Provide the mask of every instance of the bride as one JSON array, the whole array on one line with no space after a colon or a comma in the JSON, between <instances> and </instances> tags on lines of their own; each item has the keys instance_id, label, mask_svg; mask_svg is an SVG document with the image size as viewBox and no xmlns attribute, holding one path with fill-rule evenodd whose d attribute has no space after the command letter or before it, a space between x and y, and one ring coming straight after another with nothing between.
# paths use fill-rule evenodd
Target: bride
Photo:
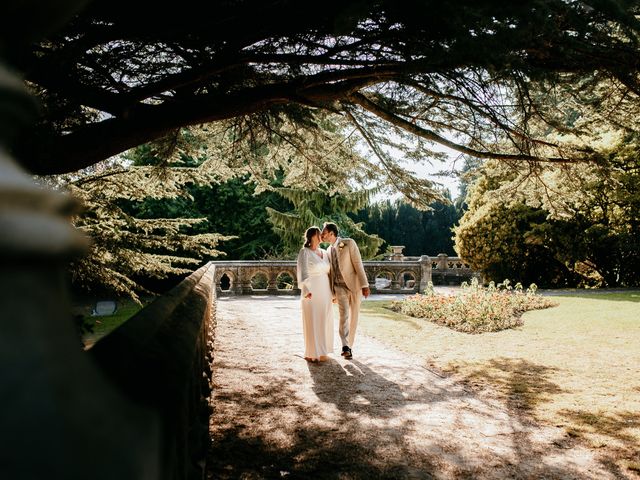
<instances>
[{"instance_id":1,"label":"bride","mask_svg":"<svg viewBox=\"0 0 640 480\"><path fill-rule=\"evenodd\" d=\"M305 350L305 359L312 362L327 361L327 354L333 352L333 317L332 296L329 279L330 264L327 252L319 247L321 240L319 227L313 226L306 230L304 237L305 242L298 255L297 262L297 278L298 286L301 290L301 304Z\"/></svg>"}]
</instances>

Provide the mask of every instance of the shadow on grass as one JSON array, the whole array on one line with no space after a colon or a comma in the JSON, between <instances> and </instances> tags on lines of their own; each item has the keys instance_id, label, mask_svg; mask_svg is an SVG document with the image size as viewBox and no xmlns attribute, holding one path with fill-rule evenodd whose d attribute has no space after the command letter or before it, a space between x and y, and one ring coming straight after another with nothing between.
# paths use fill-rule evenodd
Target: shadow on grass
<instances>
[{"instance_id":1,"label":"shadow on grass","mask_svg":"<svg viewBox=\"0 0 640 480\"><path fill-rule=\"evenodd\" d=\"M603 449L608 455L600 457L601 464L619 478L629 478L630 471L635 471L636 478L640 478L640 441L628 430L633 429L640 429L640 413L628 411L615 414L595 413L584 411L566 410L560 413L569 421L578 426L578 430L588 434L594 434L601 438L608 439L614 443L605 445Z\"/></svg>"},{"instance_id":2,"label":"shadow on grass","mask_svg":"<svg viewBox=\"0 0 640 480\"><path fill-rule=\"evenodd\" d=\"M613 414L599 413L595 414L587 411L569 410L565 410L560 414L572 423L581 427L584 431L618 441L625 445L630 452L634 452L636 461L640 461L640 443L637 438L631 430L640 430L640 413L630 411Z\"/></svg>"},{"instance_id":3,"label":"shadow on grass","mask_svg":"<svg viewBox=\"0 0 640 480\"><path fill-rule=\"evenodd\" d=\"M563 390L556 384L549 380L549 374L558 370L519 359L510 359L500 358L491 361L463 377L463 382L475 388L489 387L496 390L508 407L513 417L525 422L535 420L535 407L550 400L552 395L562 394ZM637 440L629 430L640 428L640 412L628 412L613 415L597 414L586 411L565 411L560 413L573 427L569 426L568 437L556 444L564 448L573 443L580 443L590 448L592 447L586 439L581 437L570 439L569 437L575 437L575 427L624 443L624 448L610 448L601 451L598 460L603 467L617 478L627 478L625 470L616 459L622 458L631 462L640 462L640 447Z\"/></svg>"},{"instance_id":4,"label":"shadow on grass","mask_svg":"<svg viewBox=\"0 0 640 480\"><path fill-rule=\"evenodd\" d=\"M549 380L549 375L559 369L538 364L522 359L497 358L487 362L464 375L462 382L476 388L490 387L496 389L506 402L507 406L517 415L522 417L531 415L535 407L541 403L548 401L550 396L563 393L562 389L556 384Z\"/></svg>"}]
</instances>

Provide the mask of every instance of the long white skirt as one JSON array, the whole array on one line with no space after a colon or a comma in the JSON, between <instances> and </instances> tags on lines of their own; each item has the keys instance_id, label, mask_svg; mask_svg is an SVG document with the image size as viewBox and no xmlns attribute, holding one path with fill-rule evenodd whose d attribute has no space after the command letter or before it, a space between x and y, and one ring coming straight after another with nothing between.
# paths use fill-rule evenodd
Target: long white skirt
<instances>
[{"instance_id":1,"label":"long white skirt","mask_svg":"<svg viewBox=\"0 0 640 480\"><path fill-rule=\"evenodd\" d=\"M307 358L315 359L333 352L333 317L332 296L330 288L329 279L327 274L311 275L308 280L309 289L312 293L312 299L301 298L301 304L305 350L304 356Z\"/></svg>"}]
</instances>

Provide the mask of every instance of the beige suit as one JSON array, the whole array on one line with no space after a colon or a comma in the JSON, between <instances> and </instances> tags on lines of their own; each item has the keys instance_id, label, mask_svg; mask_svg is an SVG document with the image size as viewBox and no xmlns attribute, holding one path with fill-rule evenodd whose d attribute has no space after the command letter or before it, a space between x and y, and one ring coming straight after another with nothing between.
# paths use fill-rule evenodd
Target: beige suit
<instances>
[{"instance_id":1,"label":"beige suit","mask_svg":"<svg viewBox=\"0 0 640 480\"><path fill-rule=\"evenodd\" d=\"M362 289L369 286L358 246L354 240L347 238L338 238L334 245L328 249L332 265L330 276L332 290L337 300L340 315L339 330L342 345L352 347L354 342L355 334L357 327L362 293ZM334 256L337 256L337 263L347 288L336 285L336 273L334 266Z\"/></svg>"}]
</instances>

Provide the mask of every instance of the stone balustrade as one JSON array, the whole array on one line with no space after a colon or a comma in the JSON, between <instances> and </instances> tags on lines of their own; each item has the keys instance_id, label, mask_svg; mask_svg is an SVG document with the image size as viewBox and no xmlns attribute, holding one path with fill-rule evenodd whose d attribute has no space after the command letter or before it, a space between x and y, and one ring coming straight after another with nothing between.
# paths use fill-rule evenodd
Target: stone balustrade
<instances>
[{"instance_id":1,"label":"stone balustrade","mask_svg":"<svg viewBox=\"0 0 640 480\"><path fill-rule=\"evenodd\" d=\"M450 257L442 252L435 257L431 257L432 275L432 281L434 285L459 285L464 281L469 281L474 277L480 279L479 273L472 270L469 265L464 262L460 257Z\"/></svg>"},{"instance_id":2,"label":"stone balustrade","mask_svg":"<svg viewBox=\"0 0 640 480\"><path fill-rule=\"evenodd\" d=\"M416 293L424 290L430 281L437 285L458 285L463 281L469 281L476 274L458 257L450 257L445 254L440 254L435 257L424 256L418 257L405 257L395 252L391 260L373 261L363 262L372 293ZM300 293L296 284L296 261L283 261L261 260L259 261L215 261L210 263L216 267L215 280L218 295L295 295Z\"/></svg>"}]
</instances>

